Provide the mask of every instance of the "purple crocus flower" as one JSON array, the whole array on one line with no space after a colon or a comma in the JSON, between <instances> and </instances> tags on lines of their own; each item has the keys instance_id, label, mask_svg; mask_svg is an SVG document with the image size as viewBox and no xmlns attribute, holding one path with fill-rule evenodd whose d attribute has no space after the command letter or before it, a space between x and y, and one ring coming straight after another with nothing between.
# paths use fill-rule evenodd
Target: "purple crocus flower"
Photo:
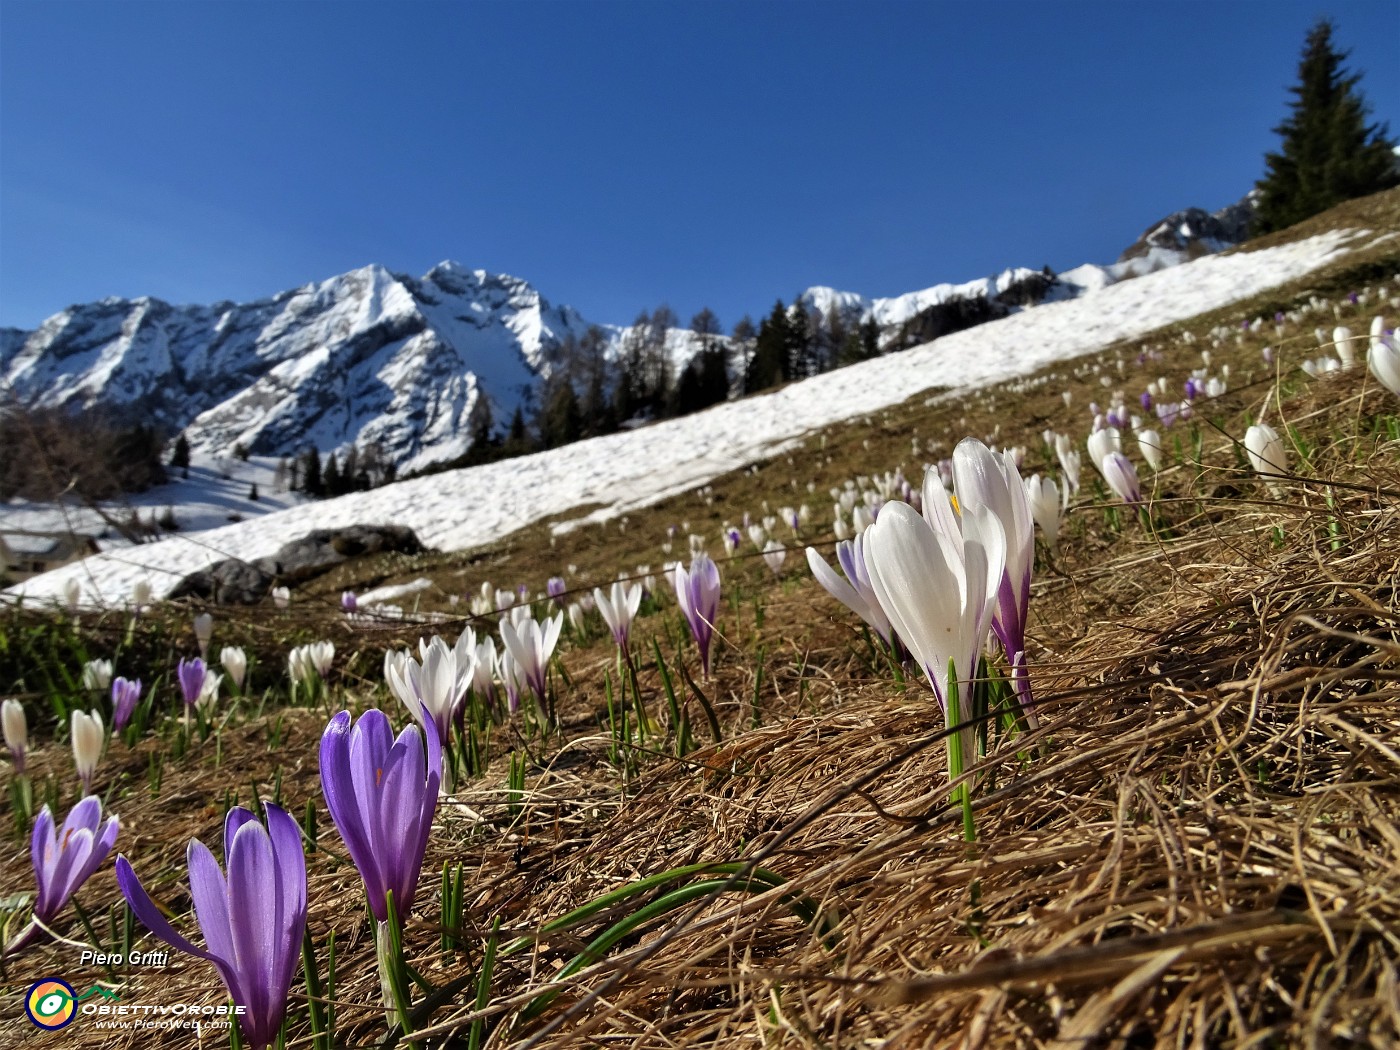
<instances>
[{"instance_id":1,"label":"purple crocus flower","mask_svg":"<svg viewBox=\"0 0 1400 1050\"><path fill-rule=\"evenodd\" d=\"M113 815L103 825L101 804L97 796L89 795L73 806L56 834L52 813L46 804L36 819L31 838L31 855L38 888L38 897L34 910L34 916L44 923L50 922L81 885L103 864L115 841L119 828L118 819Z\"/></svg>"},{"instance_id":2,"label":"purple crocus flower","mask_svg":"<svg viewBox=\"0 0 1400 1050\"><path fill-rule=\"evenodd\" d=\"M1151 392L1145 390L1140 396L1140 402L1144 412L1151 411L1153 407L1153 400Z\"/></svg>"},{"instance_id":3,"label":"purple crocus flower","mask_svg":"<svg viewBox=\"0 0 1400 1050\"><path fill-rule=\"evenodd\" d=\"M546 590L548 597L554 601L556 605L562 608L563 604L563 597L567 590L567 582L561 577L556 576L548 579L546 585Z\"/></svg>"},{"instance_id":4,"label":"purple crocus flower","mask_svg":"<svg viewBox=\"0 0 1400 1050\"><path fill-rule=\"evenodd\" d=\"M192 707L198 700L201 695L206 675L206 665L202 659L196 658L187 661L182 658L177 665L177 674L186 708Z\"/></svg>"},{"instance_id":5,"label":"purple crocus flower","mask_svg":"<svg viewBox=\"0 0 1400 1050\"><path fill-rule=\"evenodd\" d=\"M1180 405L1176 402L1158 402L1155 407L1156 414L1164 427L1171 427L1178 419L1180 412Z\"/></svg>"},{"instance_id":6,"label":"purple crocus flower","mask_svg":"<svg viewBox=\"0 0 1400 1050\"><path fill-rule=\"evenodd\" d=\"M113 707L112 729L119 733L127 724L141 695L142 685L140 678L131 682L123 677L118 677L112 683L111 692Z\"/></svg>"},{"instance_id":7,"label":"purple crocus flower","mask_svg":"<svg viewBox=\"0 0 1400 1050\"><path fill-rule=\"evenodd\" d=\"M341 605L344 612L352 614L358 612L358 599L356 595L353 591L347 590L342 592L341 599Z\"/></svg>"},{"instance_id":8,"label":"purple crocus flower","mask_svg":"<svg viewBox=\"0 0 1400 1050\"><path fill-rule=\"evenodd\" d=\"M263 1050L273 1043L284 1021L290 985L300 956L307 915L307 882L301 835L296 821L280 807L267 803L267 828L245 807L230 808L224 830L227 879L209 848L192 839L187 850L191 897L207 948L201 949L175 931L140 882L124 855L116 860L116 874L121 891L136 917L158 938L178 950L214 964L235 1004L245 1008L238 1021L250 1050Z\"/></svg>"},{"instance_id":9,"label":"purple crocus flower","mask_svg":"<svg viewBox=\"0 0 1400 1050\"><path fill-rule=\"evenodd\" d=\"M710 672L710 646L721 593L720 575L717 566L707 555L701 553L693 557L689 573L678 563L673 570L671 580L680 607L688 622L700 653L703 676L707 679Z\"/></svg>"},{"instance_id":10,"label":"purple crocus flower","mask_svg":"<svg viewBox=\"0 0 1400 1050\"><path fill-rule=\"evenodd\" d=\"M370 908L379 923L387 922L387 893L392 889L398 922L406 921L415 895L430 828L438 800L442 766L441 744L431 719L424 717L424 726L408 725L395 740L386 714L370 708L353 725L349 711L339 712L326 727L320 747L320 777L330 815L364 883Z\"/></svg>"}]
</instances>

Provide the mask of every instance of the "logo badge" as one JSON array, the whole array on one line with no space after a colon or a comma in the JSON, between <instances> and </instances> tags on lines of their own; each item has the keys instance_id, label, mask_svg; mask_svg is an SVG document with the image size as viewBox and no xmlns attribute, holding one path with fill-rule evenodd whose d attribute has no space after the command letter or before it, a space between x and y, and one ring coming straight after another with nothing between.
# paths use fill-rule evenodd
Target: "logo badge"
<instances>
[{"instance_id":1,"label":"logo badge","mask_svg":"<svg viewBox=\"0 0 1400 1050\"><path fill-rule=\"evenodd\" d=\"M57 1030L63 1028L73 1021L77 1014L76 993L70 984L58 978L50 977L41 980L30 986L25 1001L26 1014L34 1025L44 1030Z\"/></svg>"}]
</instances>

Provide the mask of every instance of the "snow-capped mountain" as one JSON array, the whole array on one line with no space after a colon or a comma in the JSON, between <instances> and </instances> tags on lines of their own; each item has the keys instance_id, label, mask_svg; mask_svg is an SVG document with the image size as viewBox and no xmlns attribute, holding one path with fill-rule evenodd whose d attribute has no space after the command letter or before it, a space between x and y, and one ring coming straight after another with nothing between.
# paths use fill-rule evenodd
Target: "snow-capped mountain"
<instances>
[{"instance_id":1,"label":"snow-capped mountain","mask_svg":"<svg viewBox=\"0 0 1400 1050\"><path fill-rule=\"evenodd\" d=\"M554 306L526 281L444 262L417 279L373 265L252 303L175 306L154 298L108 299L63 310L32 331L0 329L0 391L38 407L102 407L119 416L138 417L173 433L182 430L195 453L227 457L237 448L261 456L291 455L313 446L323 452L376 445L382 459L404 472L460 457L488 412L499 428L556 361L565 343L583 338L592 325L569 306ZM1227 209L1212 216L1193 208L1156 223L1115 265L1081 267L1057 275L1020 267L960 284L943 284L898 296L874 299L825 287L810 288L800 297L814 323L827 323L837 313L848 329L874 319L883 349L911 346L1044 302L1077 298L1119 281L1238 243L1247 220ZM703 344L701 336L673 327L663 337L673 383ZM621 352L633 329L600 324L609 358ZM739 353L731 346L731 375L743 369Z\"/></svg>"},{"instance_id":2,"label":"snow-capped mountain","mask_svg":"<svg viewBox=\"0 0 1400 1050\"><path fill-rule=\"evenodd\" d=\"M23 400L42 406L102 405L118 413L139 413L172 431L183 430L195 451L225 455L236 445L268 455L373 443L404 470L465 452L474 414L484 410L483 391L508 412L547 365L548 353L568 335L582 336L589 325L571 308L553 306L525 281L443 262L417 281L374 265L253 303L177 307L156 299L111 299L70 308L50 318L36 332L0 332L0 379Z\"/></svg>"}]
</instances>

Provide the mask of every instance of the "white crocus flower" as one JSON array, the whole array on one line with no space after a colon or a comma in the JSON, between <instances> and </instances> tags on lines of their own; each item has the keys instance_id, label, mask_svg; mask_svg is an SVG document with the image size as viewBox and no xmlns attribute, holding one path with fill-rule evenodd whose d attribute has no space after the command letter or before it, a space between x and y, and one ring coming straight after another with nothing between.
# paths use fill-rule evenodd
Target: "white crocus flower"
<instances>
[{"instance_id":1,"label":"white crocus flower","mask_svg":"<svg viewBox=\"0 0 1400 1050\"><path fill-rule=\"evenodd\" d=\"M609 594L596 587L593 592L596 607L608 626L614 640L623 654L627 653L631 625L639 607L643 592L640 585L619 580L612 583Z\"/></svg>"},{"instance_id":2,"label":"white crocus flower","mask_svg":"<svg viewBox=\"0 0 1400 1050\"><path fill-rule=\"evenodd\" d=\"M201 658L207 660L207 652L213 629L213 616L208 613L202 613L194 618L193 627L200 652Z\"/></svg>"},{"instance_id":3,"label":"white crocus flower","mask_svg":"<svg viewBox=\"0 0 1400 1050\"><path fill-rule=\"evenodd\" d=\"M104 727L100 712L90 713L75 709L71 713L70 732L76 770L83 786L84 795L90 793L92 777L101 758L104 742Z\"/></svg>"},{"instance_id":4,"label":"white crocus flower","mask_svg":"<svg viewBox=\"0 0 1400 1050\"><path fill-rule=\"evenodd\" d=\"M0 727L3 731L3 739L10 751L16 774L23 774L28 738L27 721L23 705L18 699L11 698L4 700L0 707Z\"/></svg>"},{"instance_id":5,"label":"white crocus flower","mask_svg":"<svg viewBox=\"0 0 1400 1050\"><path fill-rule=\"evenodd\" d=\"M1048 476L1042 478L1039 474L1026 479L1025 485L1033 519L1041 529L1047 544L1052 550L1056 548L1062 513L1058 489L1054 480Z\"/></svg>"},{"instance_id":6,"label":"white crocus flower","mask_svg":"<svg viewBox=\"0 0 1400 1050\"><path fill-rule=\"evenodd\" d=\"M231 646L226 646L221 649L220 656L220 662L236 688L242 690L248 663L246 653L241 647Z\"/></svg>"},{"instance_id":7,"label":"white crocus flower","mask_svg":"<svg viewBox=\"0 0 1400 1050\"><path fill-rule=\"evenodd\" d=\"M781 575L781 568L785 559L786 551L783 545L774 539L770 539L764 547L762 555L769 568L777 575Z\"/></svg>"},{"instance_id":8,"label":"white crocus flower","mask_svg":"<svg viewBox=\"0 0 1400 1050\"><path fill-rule=\"evenodd\" d=\"M1120 431L1113 427L1105 427L1091 434L1087 441L1087 445L1091 460L1097 469L1102 473L1104 459L1111 452L1122 452Z\"/></svg>"},{"instance_id":9,"label":"white crocus flower","mask_svg":"<svg viewBox=\"0 0 1400 1050\"><path fill-rule=\"evenodd\" d=\"M1354 337L1350 329L1345 326L1337 326L1333 332L1333 341L1343 369L1349 369L1354 366L1356 357L1356 346L1360 341L1359 337Z\"/></svg>"},{"instance_id":10,"label":"white crocus flower","mask_svg":"<svg viewBox=\"0 0 1400 1050\"><path fill-rule=\"evenodd\" d=\"M1371 346L1368 355L1368 367L1377 380L1393 393L1400 395L1400 345L1394 337L1387 336L1382 329L1380 334L1376 334L1374 325Z\"/></svg>"},{"instance_id":11,"label":"white crocus flower","mask_svg":"<svg viewBox=\"0 0 1400 1050\"><path fill-rule=\"evenodd\" d=\"M1164 450L1159 433L1154 429L1144 429L1137 432L1137 439L1140 451L1144 459L1154 472L1161 470L1164 460Z\"/></svg>"},{"instance_id":12,"label":"white crocus flower","mask_svg":"<svg viewBox=\"0 0 1400 1050\"><path fill-rule=\"evenodd\" d=\"M1065 502L1079 490L1082 459L1068 435L1058 434L1055 437L1055 450L1063 472L1066 484L1064 495Z\"/></svg>"},{"instance_id":13,"label":"white crocus flower","mask_svg":"<svg viewBox=\"0 0 1400 1050\"><path fill-rule=\"evenodd\" d=\"M94 659L86 662L82 672L82 682L85 689L96 692L103 692L109 688L113 677L113 665L111 660Z\"/></svg>"},{"instance_id":14,"label":"white crocus flower","mask_svg":"<svg viewBox=\"0 0 1400 1050\"><path fill-rule=\"evenodd\" d=\"M1245 434L1244 444L1251 467L1258 474L1265 476L1274 476L1286 473L1288 469L1288 458L1284 444L1279 434L1270 425L1259 423L1249 427Z\"/></svg>"},{"instance_id":15,"label":"white crocus flower","mask_svg":"<svg viewBox=\"0 0 1400 1050\"><path fill-rule=\"evenodd\" d=\"M934 472L927 474L924 493L925 518L900 501L888 504L867 533L864 553L872 587L893 628L922 667L946 716L949 693L948 675L950 662L959 683L960 704L965 712L978 661L987 639L1005 560L1005 538L995 516L984 508L967 508L959 520ZM974 754L975 730L970 726L962 732L963 753L969 761Z\"/></svg>"}]
</instances>

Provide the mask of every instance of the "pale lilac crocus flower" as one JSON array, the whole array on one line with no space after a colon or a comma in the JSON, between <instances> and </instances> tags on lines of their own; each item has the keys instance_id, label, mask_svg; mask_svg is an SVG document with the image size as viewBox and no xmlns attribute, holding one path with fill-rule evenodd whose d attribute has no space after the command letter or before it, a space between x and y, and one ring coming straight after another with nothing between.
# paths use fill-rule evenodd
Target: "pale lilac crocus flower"
<instances>
[{"instance_id":1,"label":"pale lilac crocus flower","mask_svg":"<svg viewBox=\"0 0 1400 1050\"><path fill-rule=\"evenodd\" d=\"M890 622L880 605L871 585L864 561L865 534L860 534L852 541L839 541L836 546L837 560L845 576L838 575L815 548L806 548L807 561L815 579L829 594L859 616L888 645L892 645L894 636Z\"/></svg>"},{"instance_id":2,"label":"pale lilac crocus flower","mask_svg":"<svg viewBox=\"0 0 1400 1050\"><path fill-rule=\"evenodd\" d=\"M1108 485L1119 498L1130 505L1137 506L1142 502L1141 486L1136 470L1130 460L1119 451L1111 451L1105 456L1100 469Z\"/></svg>"},{"instance_id":3,"label":"pale lilac crocus flower","mask_svg":"<svg viewBox=\"0 0 1400 1050\"><path fill-rule=\"evenodd\" d=\"M984 508L996 518L1004 537L1004 559L992 621L992 629L1001 644L1010 666L1013 680L1023 709L1029 712L1033 703L1025 655L1025 639L1034 557L1034 520L1024 482L1009 454L997 455L976 439L966 438L957 445L953 457L956 492L964 514L976 507Z\"/></svg>"},{"instance_id":4,"label":"pale lilac crocus flower","mask_svg":"<svg viewBox=\"0 0 1400 1050\"><path fill-rule=\"evenodd\" d=\"M669 576L680 607L687 620L699 650L703 677L708 679L711 663L710 645L714 632L721 590L720 574L716 565L707 555L700 553L693 558L688 572L678 563Z\"/></svg>"},{"instance_id":5,"label":"pale lilac crocus flower","mask_svg":"<svg viewBox=\"0 0 1400 1050\"><path fill-rule=\"evenodd\" d=\"M502 641L513 657L521 674L543 709L547 693L546 673L549 660L557 644L563 625L563 613L546 619L542 626L529 616L513 624L508 618L502 618L500 625Z\"/></svg>"},{"instance_id":6,"label":"pale lilac crocus flower","mask_svg":"<svg viewBox=\"0 0 1400 1050\"><path fill-rule=\"evenodd\" d=\"M153 901L124 855L117 858L116 873L120 890L136 916L158 938L177 950L214 964L235 1004L245 1008L238 1020L249 1050L264 1050L274 1042L282 1026L304 936L307 912L307 881L301 833L296 820L275 804L265 803L266 829L249 809L232 807L224 820L226 878L211 850L192 838L187 850L191 900L207 947L202 949L174 930L160 907Z\"/></svg>"}]
</instances>

